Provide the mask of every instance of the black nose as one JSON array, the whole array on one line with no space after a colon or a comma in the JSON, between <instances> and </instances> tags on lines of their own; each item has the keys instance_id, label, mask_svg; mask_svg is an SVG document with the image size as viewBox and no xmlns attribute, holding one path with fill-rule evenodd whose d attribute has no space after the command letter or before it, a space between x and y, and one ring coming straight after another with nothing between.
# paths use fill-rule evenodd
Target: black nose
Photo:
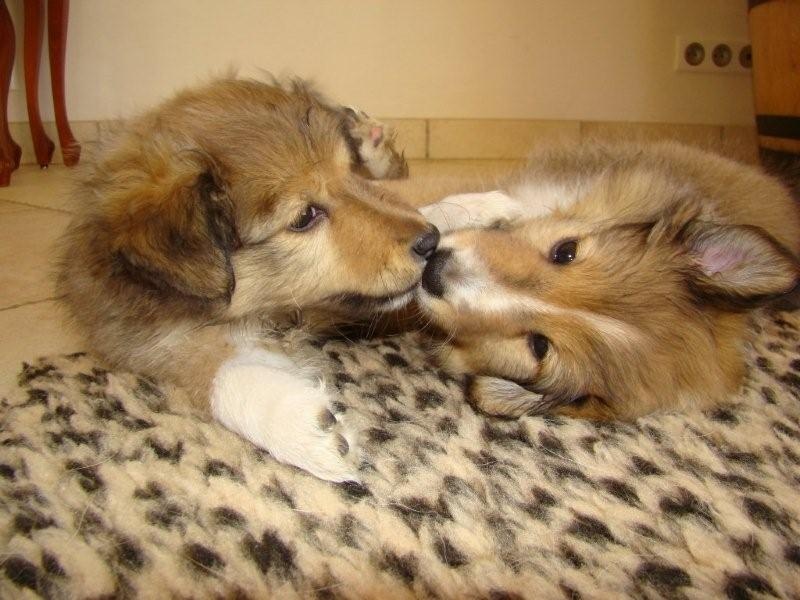
<instances>
[{"instance_id":1,"label":"black nose","mask_svg":"<svg viewBox=\"0 0 800 600\"><path fill-rule=\"evenodd\" d=\"M435 251L440 239L440 232L434 225L431 229L417 239L412 247L413 252L423 258L428 259Z\"/></svg>"},{"instance_id":2,"label":"black nose","mask_svg":"<svg viewBox=\"0 0 800 600\"><path fill-rule=\"evenodd\" d=\"M423 289L433 296L440 297L444 295L443 270L452 253L450 249L446 249L435 252L428 261L422 274L421 283Z\"/></svg>"}]
</instances>

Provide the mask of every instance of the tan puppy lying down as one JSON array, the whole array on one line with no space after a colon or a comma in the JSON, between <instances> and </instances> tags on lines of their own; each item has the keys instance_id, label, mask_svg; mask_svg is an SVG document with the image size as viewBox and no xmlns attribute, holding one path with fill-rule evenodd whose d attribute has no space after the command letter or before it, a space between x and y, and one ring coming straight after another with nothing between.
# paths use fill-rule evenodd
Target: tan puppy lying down
<instances>
[{"instance_id":1,"label":"tan puppy lying down","mask_svg":"<svg viewBox=\"0 0 800 600\"><path fill-rule=\"evenodd\" d=\"M74 193L77 213L62 246L58 290L90 348L113 365L178 385L223 424L284 461L331 480L355 479L353 438L347 426L328 409L335 394L305 357L288 354L270 334L277 329L294 328L298 310L304 315L303 335L407 303L439 236L420 214L395 196L350 171L405 161L390 148L387 161L376 163L376 153L387 147L384 140L364 139L356 121L299 82L287 87L253 81L226 79L184 92L132 121L98 149L96 159L87 163Z\"/></svg>"},{"instance_id":2,"label":"tan puppy lying down","mask_svg":"<svg viewBox=\"0 0 800 600\"><path fill-rule=\"evenodd\" d=\"M743 347L747 340L747 311L782 298L797 285L800 223L795 202L778 182L754 168L678 144L594 146L546 151L532 158L527 169L493 192L455 195L421 210L446 235L426 268L417 300L424 314L445 332L437 343L439 360L450 372L471 377L471 397L480 410L499 415L552 412L595 419L630 419L656 410L707 406L738 390L744 374Z\"/></svg>"}]
</instances>

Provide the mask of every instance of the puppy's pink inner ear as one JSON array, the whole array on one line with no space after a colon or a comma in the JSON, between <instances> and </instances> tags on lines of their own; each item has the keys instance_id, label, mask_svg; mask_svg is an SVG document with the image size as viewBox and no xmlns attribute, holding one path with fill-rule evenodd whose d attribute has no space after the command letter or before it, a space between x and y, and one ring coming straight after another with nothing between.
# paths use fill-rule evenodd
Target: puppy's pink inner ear
<instances>
[{"instance_id":1,"label":"puppy's pink inner ear","mask_svg":"<svg viewBox=\"0 0 800 600\"><path fill-rule=\"evenodd\" d=\"M708 276L712 277L719 274L729 272L740 267L743 262L747 260L747 254L743 250L733 247L724 247L706 246L697 257L698 264L702 271Z\"/></svg>"},{"instance_id":2,"label":"puppy's pink inner ear","mask_svg":"<svg viewBox=\"0 0 800 600\"><path fill-rule=\"evenodd\" d=\"M383 139L384 134L383 127L379 126L373 126L370 130L370 140L372 141L373 147L377 147Z\"/></svg>"},{"instance_id":3,"label":"puppy's pink inner ear","mask_svg":"<svg viewBox=\"0 0 800 600\"><path fill-rule=\"evenodd\" d=\"M796 285L798 278L798 263L792 254L762 230L755 227L698 223L690 232L687 240L693 267L689 277L702 298L728 306L725 302L732 302L736 308L756 306L771 297L786 293Z\"/></svg>"}]
</instances>

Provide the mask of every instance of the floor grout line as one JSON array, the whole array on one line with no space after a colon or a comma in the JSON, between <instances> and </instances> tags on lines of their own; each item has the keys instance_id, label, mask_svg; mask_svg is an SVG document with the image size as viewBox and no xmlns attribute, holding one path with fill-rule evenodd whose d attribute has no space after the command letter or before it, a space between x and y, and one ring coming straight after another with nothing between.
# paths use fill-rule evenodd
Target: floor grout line
<instances>
[{"instance_id":1,"label":"floor grout line","mask_svg":"<svg viewBox=\"0 0 800 600\"><path fill-rule=\"evenodd\" d=\"M0 312L2 312L24 307L51 301L57 300L61 298L61 296L53 296L55 297L50 297L39 300L36 300L24 302L18 304L0 307Z\"/></svg>"},{"instance_id":2,"label":"floor grout line","mask_svg":"<svg viewBox=\"0 0 800 600\"><path fill-rule=\"evenodd\" d=\"M0 198L0 202L1 201L26 207L26 208L48 210L61 213L68 214L73 214L73 212L68 210L33 204L28 203L17 200L13 200L5 198Z\"/></svg>"}]
</instances>

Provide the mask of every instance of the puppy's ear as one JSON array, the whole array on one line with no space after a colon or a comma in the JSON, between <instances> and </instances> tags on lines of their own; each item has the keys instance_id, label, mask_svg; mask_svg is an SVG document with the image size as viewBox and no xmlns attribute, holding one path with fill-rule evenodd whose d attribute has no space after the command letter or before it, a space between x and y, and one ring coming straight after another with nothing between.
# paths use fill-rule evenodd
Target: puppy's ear
<instances>
[{"instance_id":1,"label":"puppy's ear","mask_svg":"<svg viewBox=\"0 0 800 600\"><path fill-rule=\"evenodd\" d=\"M216 166L204 157L193 156L185 159L167 159L158 170L130 178L122 193L123 197L115 199L118 213L114 227L112 246L117 268L129 276L147 285L205 301L229 301L235 288L235 278L230 255L240 244L234 222L233 208L226 187Z\"/></svg>"},{"instance_id":2,"label":"puppy's ear","mask_svg":"<svg viewBox=\"0 0 800 600\"><path fill-rule=\"evenodd\" d=\"M797 285L800 272L797 260L789 251L762 229L752 226L722 225L699 221L693 221L686 226L678 237L686 249L689 262L688 279L690 288L699 299L728 310L748 309L777 299L788 293Z\"/></svg>"}]
</instances>

